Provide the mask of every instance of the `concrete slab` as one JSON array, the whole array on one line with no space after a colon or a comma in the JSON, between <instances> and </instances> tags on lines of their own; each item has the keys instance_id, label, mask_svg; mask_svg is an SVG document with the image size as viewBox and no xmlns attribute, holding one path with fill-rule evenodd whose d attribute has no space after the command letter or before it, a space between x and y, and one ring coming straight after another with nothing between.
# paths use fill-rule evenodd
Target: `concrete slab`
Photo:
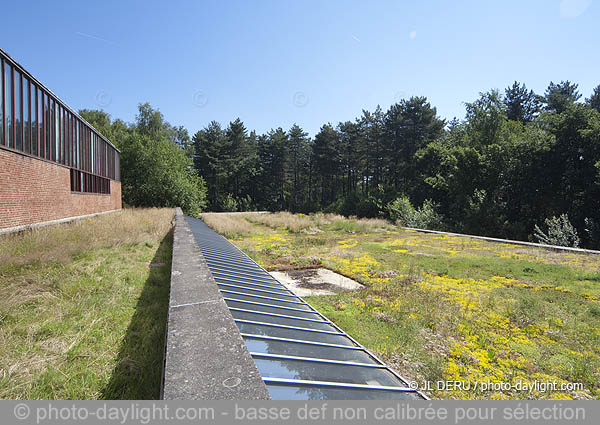
<instances>
[{"instance_id":1,"label":"concrete slab","mask_svg":"<svg viewBox=\"0 0 600 425\"><path fill-rule=\"evenodd\" d=\"M168 366L165 371L164 399L201 399L205 400L244 399L249 400L270 398L260 375L241 338L237 327L232 319L228 308L222 299L202 304L190 305L170 311Z\"/></svg>"},{"instance_id":2,"label":"concrete slab","mask_svg":"<svg viewBox=\"0 0 600 425\"><path fill-rule=\"evenodd\" d=\"M294 270L282 272L268 272L285 286L299 296L333 295L345 291L362 289L364 286L357 282L351 279L325 268L311 269Z\"/></svg>"},{"instance_id":3,"label":"concrete slab","mask_svg":"<svg viewBox=\"0 0 600 425\"><path fill-rule=\"evenodd\" d=\"M231 314L204 260L182 212L177 208L174 237L169 314L168 318L162 393L161 399L214 400L244 400L271 399L268 391L247 349Z\"/></svg>"},{"instance_id":4,"label":"concrete slab","mask_svg":"<svg viewBox=\"0 0 600 425\"><path fill-rule=\"evenodd\" d=\"M177 223L176 217L176 230L174 234L174 250L171 273L171 282L170 307L185 304L221 299L222 297L203 258L201 251L197 245L193 234L185 222L185 218L182 217L183 223ZM177 250L177 258L175 258L175 250Z\"/></svg>"}]
</instances>

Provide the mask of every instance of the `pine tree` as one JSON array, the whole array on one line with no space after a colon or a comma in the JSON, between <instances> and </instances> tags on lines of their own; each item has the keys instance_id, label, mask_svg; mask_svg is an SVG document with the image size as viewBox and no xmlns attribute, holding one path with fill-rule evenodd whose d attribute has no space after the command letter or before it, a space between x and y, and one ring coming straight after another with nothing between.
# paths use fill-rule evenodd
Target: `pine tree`
<instances>
[{"instance_id":1,"label":"pine tree","mask_svg":"<svg viewBox=\"0 0 600 425\"><path fill-rule=\"evenodd\" d=\"M224 157L225 135L219 123L215 121L211 121L207 127L199 131L193 136L194 154L194 166L200 175L204 177L206 181L208 190L208 201L211 210L218 211L220 207L218 201L223 189L223 183L227 175L226 164L223 160Z\"/></svg>"},{"instance_id":2,"label":"pine tree","mask_svg":"<svg viewBox=\"0 0 600 425\"><path fill-rule=\"evenodd\" d=\"M599 85L594 88L592 95L591 94L590 98L586 99L586 103L591 107L595 109L599 112L600 112L600 85Z\"/></svg>"},{"instance_id":3,"label":"pine tree","mask_svg":"<svg viewBox=\"0 0 600 425\"><path fill-rule=\"evenodd\" d=\"M289 141L288 148L287 175L286 180L290 188L291 195L288 209L293 212L298 211L301 206L306 204L306 183L303 178L307 171L309 160L309 143L308 134L304 130L295 123L290 129L288 133Z\"/></svg>"},{"instance_id":4,"label":"pine tree","mask_svg":"<svg viewBox=\"0 0 600 425\"><path fill-rule=\"evenodd\" d=\"M506 107L506 113L509 120L524 122L531 122L539 114L543 98L537 95L531 90L528 91L525 84L521 84L515 81L512 86L505 89L505 94L503 102Z\"/></svg>"},{"instance_id":5,"label":"pine tree","mask_svg":"<svg viewBox=\"0 0 600 425\"><path fill-rule=\"evenodd\" d=\"M564 112L568 107L568 106L573 104L582 96L577 92L578 85L570 83L567 79L567 81L562 81L556 84L551 81L545 93L546 109L551 112L558 113Z\"/></svg>"}]
</instances>

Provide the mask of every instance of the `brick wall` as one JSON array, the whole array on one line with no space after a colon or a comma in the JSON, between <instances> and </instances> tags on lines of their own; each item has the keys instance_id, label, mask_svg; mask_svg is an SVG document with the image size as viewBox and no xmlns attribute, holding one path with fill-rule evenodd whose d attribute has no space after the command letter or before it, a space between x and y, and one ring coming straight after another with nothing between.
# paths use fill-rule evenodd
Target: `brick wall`
<instances>
[{"instance_id":1,"label":"brick wall","mask_svg":"<svg viewBox=\"0 0 600 425\"><path fill-rule=\"evenodd\" d=\"M111 180L111 195L72 193L70 189L70 170L65 167L2 149L0 149L0 229L78 216L110 210L121 209L121 183Z\"/></svg>"}]
</instances>

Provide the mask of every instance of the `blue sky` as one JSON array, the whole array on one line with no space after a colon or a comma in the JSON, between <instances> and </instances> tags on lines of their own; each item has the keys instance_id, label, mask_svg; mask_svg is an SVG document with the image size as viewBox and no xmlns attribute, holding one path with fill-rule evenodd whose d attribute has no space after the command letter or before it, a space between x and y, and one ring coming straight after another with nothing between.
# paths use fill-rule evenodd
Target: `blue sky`
<instances>
[{"instance_id":1,"label":"blue sky","mask_svg":"<svg viewBox=\"0 0 600 425\"><path fill-rule=\"evenodd\" d=\"M503 89L517 79L542 95L549 82L568 79L579 84L580 91L586 98L600 81L600 0L484 1L249 1L58 1L10 2L3 4L0 46L74 109L103 109L114 117L133 122L138 103L147 101L159 109L173 125L184 125L192 134L213 119L225 124L239 116L248 128L263 132L280 126L287 130L295 121L313 136L323 123L353 120L364 109L372 110L379 104L385 109L400 98L415 95L427 96L443 118L464 117L464 102L474 100L480 92L494 88Z\"/></svg>"}]
</instances>

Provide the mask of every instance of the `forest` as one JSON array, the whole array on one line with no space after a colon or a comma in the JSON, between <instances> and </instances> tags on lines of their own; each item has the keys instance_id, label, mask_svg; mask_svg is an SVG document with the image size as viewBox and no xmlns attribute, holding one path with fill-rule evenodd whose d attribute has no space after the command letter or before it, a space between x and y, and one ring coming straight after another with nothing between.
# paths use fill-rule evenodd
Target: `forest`
<instances>
[{"instance_id":1,"label":"forest","mask_svg":"<svg viewBox=\"0 0 600 425\"><path fill-rule=\"evenodd\" d=\"M135 124L112 119L105 111L83 110L79 113L121 150L124 203L134 206L181 206L189 214L195 215L203 210L220 211L285 210L298 213L333 212L349 216L390 218L408 226L596 249L600 247L600 84L584 99L575 82L551 82L543 94L537 94L518 81L503 91L493 90L482 93L474 101L465 103L466 114L463 119L443 120L426 97L415 96L392 105L385 111L378 107L373 111L364 110L355 120L324 124L313 138L296 124L287 130L279 127L264 134L249 130L239 118L224 126L214 120L191 136L185 127L170 125L159 110L146 103L139 105Z\"/></svg>"}]
</instances>

